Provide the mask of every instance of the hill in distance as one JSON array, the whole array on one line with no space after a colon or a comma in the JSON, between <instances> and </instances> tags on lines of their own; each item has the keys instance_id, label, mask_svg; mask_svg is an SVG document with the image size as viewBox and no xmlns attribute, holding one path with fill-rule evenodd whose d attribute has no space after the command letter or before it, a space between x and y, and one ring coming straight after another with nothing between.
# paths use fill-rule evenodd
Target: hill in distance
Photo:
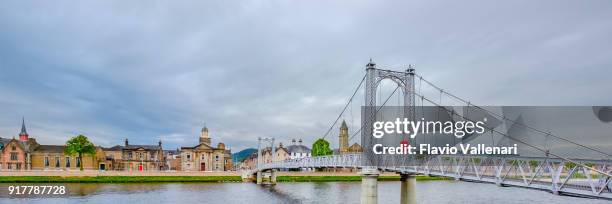
<instances>
[{"instance_id":1,"label":"hill in distance","mask_svg":"<svg viewBox=\"0 0 612 204\"><path fill-rule=\"evenodd\" d=\"M249 149L245 149L239 152L235 153L232 154L232 158L234 163L238 162L242 162L245 158L255 152L257 152L257 149L255 148L247 148Z\"/></svg>"}]
</instances>

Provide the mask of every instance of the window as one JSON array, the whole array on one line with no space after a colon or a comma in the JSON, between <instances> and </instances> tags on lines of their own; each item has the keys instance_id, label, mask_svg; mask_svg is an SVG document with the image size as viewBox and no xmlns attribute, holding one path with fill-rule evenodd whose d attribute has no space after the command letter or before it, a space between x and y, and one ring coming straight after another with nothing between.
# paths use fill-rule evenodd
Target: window
<instances>
[{"instance_id":1,"label":"window","mask_svg":"<svg viewBox=\"0 0 612 204\"><path fill-rule=\"evenodd\" d=\"M65 157L65 166L66 168L70 168L71 166L70 161L70 157Z\"/></svg>"},{"instance_id":2,"label":"window","mask_svg":"<svg viewBox=\"0 0 612 204\"><path fill-rule=\"evenodd\" d=\"M12 164L11 163L7 163L7 169L10 170L12 169Z\"/></svg>"},{"instance_id":3,"label":"window","mask_svg":"<svg viewBox=\"0 0 612 204\"><path fill-rule=\"evenodd\" d=\"M191 161L191 155L190 154L186 154L187 161Z\"/></svg>"},{"instance_id":4,"label":"window","mask_svg":"<svg viewBox=\"0 0 612 204\"><path fill-rule=\"evenodd\" d=\"M11 149L12 151L16 151L16 146L14 145L12 145Z\"/></svg>"},{"instance_id":5,"label":"window","mask_svg":"<svg viewBox=\"0 0 612 204\"><path fill-rule=\"evenodd\" d=\"M10 153L10 159L13 161L19 160L17 158L17 153L13 152Z\"/></svg>"},{"instance_id":6,"label":"window","mask_svg":"<svg viewBox=\"0 0 612 204\"><path fill-rule=\"evenodd\" d=\"M81 158L80 157L76 157L76 167L81 167Z\"/></svg>"},{"instance_id":7,"label":"window","mask_svg":"<svg viewBox=\"0 0 612 204\"><path fill-rule=\"evenodd\" d=\"M132 153L133 152L128 152L128 159L132 159L132 155L133 157Z\"/></svg>"},{"instance_id":8,"label":"window","mask_svg":"<svg viewBox=\"0 0 612 204\"><path fill-rule=\"evenodd\" d=\"M205 160L205 155L203 153L201 156L201 160Z\"/></svg>"},{"instance_id":9,"label":"window","mask_svg":"<svg viewBox=\"0 0 612 204\"><path fill-rule=\"evenodd\" d=\"M144 153L138 153L139 158L142 160L143 159Z\"/></svg>"},{"instance_id":10,"label":"window","mask_svg":"<svg viewBox=\"0 0 612 204\"><path fill-rule=\"evenodd\" d=\"M215 155L215 161L219 161L219 155Z\"/></svg>"},{"instance_id":11,"label":"window","mask_svg":"<svg viewBox=\"0 0 612 204\"><path fill-rule=\"evenodd\" d=\"M21 170L21 163L17 163L16 165L16 169L19 170Z\"/></svg>"},{"instance_id":12,"label":"window","mask_svg":"<svg viewBox=\"0 0 612 204\"><path fill-rule=\"evenodd\" d=\"M219 167L218 163L216 164L215 165L215 169L217 169L218 171Z\"/></svg>"},{"instance_id":13,"label":"window","mask_svg":"<svg viewBox=\"0 0 612 204\"><path fill-rule=\"evenodd\" d=\"M49 160L48 156L45 156L44 159L44 164L45 168L49 167Z\"/></svg>"},{"instance_id":14,"label":"window","mask_svg":"<svg viewBox=\"0 0 612 204\"><path fill-rule=\"evenodd\" d=\"M60 167L60 158L61 157L57 156L55 158L55 167L58 168Z\"/></svg>"}]
</instances>

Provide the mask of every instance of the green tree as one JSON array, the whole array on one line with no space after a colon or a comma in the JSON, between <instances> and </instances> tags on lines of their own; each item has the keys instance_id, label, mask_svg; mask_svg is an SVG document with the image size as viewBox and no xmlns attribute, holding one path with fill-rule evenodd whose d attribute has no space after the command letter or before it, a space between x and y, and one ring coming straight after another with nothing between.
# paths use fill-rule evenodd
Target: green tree
<instances>
[{"instance_id":1,"label":"green tree","mask_svg":"<svg viewBox=\"0 0 612 204\"><path fill-rule=\"evenodd\" d=\"M66 147L64 151L65 154L70 155L77 155L80 159L80 169L82 172L83 168L83 155L93 155L96 153L95 146L90 142L86 136L82 135L78 135L78 136L73 137L69 140L66 143Z\"/></svg>"},{"instance_id":2,"label":"green tree","mask_svg":"<svg viewBox=\"0 0 612 204\"><path fill-rule=\"evenodd\" d=\"M313 143L311 151L311 155L314 156L322 156L334 154L331 148L329 146L329 142L322 138L321 138L319 139Z\"/></svg>"}]
</instances>

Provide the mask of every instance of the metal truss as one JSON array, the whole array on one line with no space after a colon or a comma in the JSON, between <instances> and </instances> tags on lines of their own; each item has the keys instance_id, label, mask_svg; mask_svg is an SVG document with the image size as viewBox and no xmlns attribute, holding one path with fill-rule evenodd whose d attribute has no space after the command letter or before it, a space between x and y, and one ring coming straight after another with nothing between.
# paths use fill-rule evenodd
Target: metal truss
<instances>
[{"instance_id":1,"label":"metal truss","mask_svg":"<svg viewBox=\"0 0 612 204\"><path fill-rule=\"evenodd\" d=\"M436 176L452 177L458 180L492 183L501 186L513 186L550 191L555 194L612 199L612 179L609 175L612 170L612 161L574 159L573 161L586 165L584 166L569 163L561 159L534 157L501 157L479 156L451 155L437 156L411 157L401 166L378 166L379 171L394 172L408 174L420 174ZM345 155L334 155L288 160L262 164L256 169L252 170L249 174L272 169L321 168L362 168L361 164L362 154L347 154ZM607 172L604 175L598 172Z\"/></svg>"}]
</instances>

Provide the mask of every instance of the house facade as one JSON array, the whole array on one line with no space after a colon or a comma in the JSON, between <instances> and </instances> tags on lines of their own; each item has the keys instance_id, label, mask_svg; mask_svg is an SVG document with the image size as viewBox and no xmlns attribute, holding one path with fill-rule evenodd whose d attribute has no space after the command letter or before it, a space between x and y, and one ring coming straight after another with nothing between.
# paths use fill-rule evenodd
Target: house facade
<instances>
[{"instance_id":1,"label":"house facade","mask_svg":"<svg viewBox=\"0 0 612 204\"><path fill-rule=\"evenodd\" d=\"M104 153L101 147L96 147L96 154L88 154L82 155L82 158L77 155L69 155L64 153L66 146L64 145L37 145L31 154L31 159L32 163L31 170L80 170L81 164L84 170L97 170L106 168Z\"/></svg>"},{"instance_id":2,"label":"house facade","mask_svg":"<svg viewBox=\"0 0 612 204\"><path fill-rule=\"evenodd\" d=\"M215 147L211 145L211 140L208 129L207 127L203 127L200 133L199 144L191 147L181 147L180 151L181 165L181 170L186 171L225 171L232 169L231 151L226 149L224 143L220 143Z\"/></svg>"},{"instance_id":3,"label":"house facade","mask_svg":"<svg viewBox=\"0 0 612 204\"><path fill-rule=\"evenodd\" d=\"M0 138L0 170L24 170L26 167L26 152L24 147L22 143L14 138L12 139Z\"/></svg>"},{"instance_id":4,"label":"house facade","mask_svg":"<svg viewBox=\"0 0 612 204\"><path fill-rule=\"evenodd\" d=\"M292 145L288 146L287 149L289 153L290 157L290 159L297 159L311 157L311 149L308 147L302 144L302 139L299 139L297 144L295 139L292 139Z\"/></svg>"},{"instance_id":5,"label":"house facade","mask_svg":"<svg viewBox=\"0 0 612 204\"><path fill-rule=\"evenodd\" d=\"M129 144L128 139L125 139L125 145L120 149L122 150L121 161L115 161L120 164L117 169L121 170L130 171L156 171L163 170L165 164L165 160L162 148L162 143L160 140L157 145L141 145Z\"/></svg>"}]
</instances>

